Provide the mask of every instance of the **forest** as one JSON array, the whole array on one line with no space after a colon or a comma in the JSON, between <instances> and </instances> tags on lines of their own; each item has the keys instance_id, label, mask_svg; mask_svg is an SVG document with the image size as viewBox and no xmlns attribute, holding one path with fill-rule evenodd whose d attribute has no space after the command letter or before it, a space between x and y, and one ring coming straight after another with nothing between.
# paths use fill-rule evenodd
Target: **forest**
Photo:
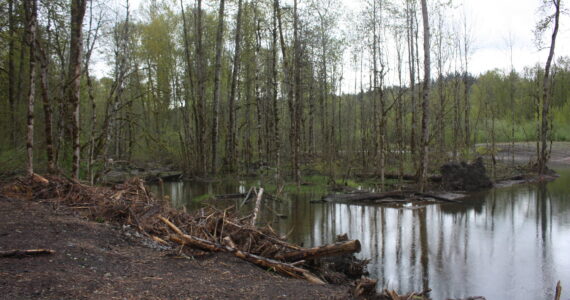
<instances>
[{"instance_id":1,"label":"forest","mask_svg":"<svg viewBox=\"0 0 570 300\"><path fill-rule=\"evenodd\" d=\"M166 165L183 171L187 177L210 178L215 176L261 174L302 184L304 174L314 172L334 176L349 176L359 173L376 174L383 183L386 177L413 174L420 183L447 161L468 160L483 154L494 156L500 148L514 147L515 142L536 142L536 171L544 173L551 141L570 141L570 57L554 56L561 9L559 1L541 1L541 19L535 30L537 46L550 49L544 63L531 62L523 69L496 69L474 75L470 61L476 48L472 27L459 1L429 0L363 0L358 11L342 10L342 0L243 0L221 1L157 0L147 1L49 0L6 0L0 6L0 173L60 173L95 184L112 162Z\"/></svg>"},{"instance_id":2,"label":"forest","mask_svg":"<svg viewBox=\"0 0 570 300\"><path fill-rule=\"evenodd\" d=\"M496 299L561 299L562 283L570 282L570 201L570 51L566 26L567 8L560 0L1 0L0 5L0 259L0 294L8 299L178 299L436 299L475 300ZM494 18L513 22L507 37L495 38L506 31ZM485 8L484 23L476 22L472 10ZM480 37L494 34L495 40Z\"/></svg>"}]
</instances>

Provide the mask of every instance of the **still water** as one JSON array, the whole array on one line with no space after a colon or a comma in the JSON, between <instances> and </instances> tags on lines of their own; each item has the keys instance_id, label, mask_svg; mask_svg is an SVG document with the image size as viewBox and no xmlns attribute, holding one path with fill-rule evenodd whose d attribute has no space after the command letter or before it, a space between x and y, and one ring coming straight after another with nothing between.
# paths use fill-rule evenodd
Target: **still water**
<instances>
[{"instance_id":1,"label":"still water","mask_svg":"<svg viewBox=\"0 0 570 300\"><path fill-rule=\"evenodd\" d=\"M322 203L310 203L310 200L320 199L322 192L307 190L303 192L286 194L282 200L266 201L263 217L279 232L288 235L288 239L308 247L333 242L337 234L347 233L351 239L360 239L363 250L356 256L370 259L369 271L371 276L379 280L378 288L394 289L400 292L419 291L427 287L433 288L432 299L456 298L470 296L484 296L489 300L514 299L552 299L556 282L561 279L563 287L570 286L570 168L557 169L561 177L552 183L524 185L495 189L463 199L463 204L438 204L425 206L393 207ZM205 194L244 193L256 182L232 182L209 184L185 182L165 184L165 191L176 205L194 208L199 205L193 200Z\"/></svg>"}]
</instances>

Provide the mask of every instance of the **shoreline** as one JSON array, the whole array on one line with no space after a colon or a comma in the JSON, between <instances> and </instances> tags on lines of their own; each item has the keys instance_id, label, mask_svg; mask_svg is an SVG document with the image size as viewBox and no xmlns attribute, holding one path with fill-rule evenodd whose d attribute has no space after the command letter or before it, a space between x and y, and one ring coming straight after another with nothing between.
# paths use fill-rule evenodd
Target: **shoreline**
<instances>
[{"instance_id":1,"label":"shoreline","mask_svg":"<svg viewBox=\"0 0 570 300\"><path fill-rule=\"evenodd\" d=\"M319 298L350 299L349 287L329 284L323 285L314 284L305 280L289 278L264 270L227 253L203 253L189 257L175 248L165 247L143 235L132 227L104 222L100 223L79 216L77 210L63 205L54 207L53 203L8 198L0 194L0 209L6 217L0 220L0 250L48 248L56 252L51 255L16 258L0 258L0 288L7 299L35 298L50 299L72 298L77 299L112 299L135 298L160 299L186 299L190 298L211 299L227 298L262 299L288 298L295 299L315 299Z\"/></svg>"}]
</instances>

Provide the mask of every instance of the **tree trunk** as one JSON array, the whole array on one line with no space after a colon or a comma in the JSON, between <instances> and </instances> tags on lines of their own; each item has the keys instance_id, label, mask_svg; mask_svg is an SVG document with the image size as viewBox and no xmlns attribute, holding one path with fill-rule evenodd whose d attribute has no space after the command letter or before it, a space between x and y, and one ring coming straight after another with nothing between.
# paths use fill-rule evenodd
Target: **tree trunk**
<instances>
[{"instance_id":1,"label":"tree trunk","mask_svg":"<svg viewBox=\"0 0 570 300\"><path fill-rule=\"evenodd\" d=\"M217 170L217 150L219 130L219 122L220 96L221 84L220 80L221 74L221 57L223 45L224 14L225 0L220 0L220 4L218 14L218 24L216 36L216 45L214 79L214 91L213 106L211 146L212 159L210 167L210 174L216 174Z\"/></svg>"},{"instance_id":2,"label":"tree trunk","mask_svg":"<svg viewBox=\"0 0 570 300\"><path fill-rule=\"evenodd\" d=\"M187 79L185 87L185 104L183 112L183 116L184 130L185 137L183 143L185 150L184 159L186 163L185 170L190 170L191 163L190 150L191 131L190 124L190 110L191 102L190 98L194 96L194 89L192 71L192 65L190 53L190 42L189 42L187 25L186 16L182 0L180 2L181 8L181 12L183 24L185 63L185 68Z\"/></svg>"},{"instance_id":3,"label":"tree trunk","mask_svg":"<svg viewBox=\"0 0 570 300\"><path fill-rule=\"evenodd\" d=\"M298 1L294 0L294 63L295 67L294 82L294 98L292 119L293 143L293 170L295 181L299 187L301 182L300 161L300 133L302 104L301 93L301 60L299 32L299 19L297 6Z\"/></svg>"},{"instance_id":4,"label":"tree trunk","mask_svg":"<svg viewBox=\"0 0 570 300\"><path fill-rule=\"evenodd\" d=\"M232 75L228 105L229 114L228 125L228 136L226 142L226 163L229 172L235 172L235 164L237 159L236 152L236 116L235 107L237 88L237 83L240 70L241 42L241 28L242 6L242 0L238 0L238 10L236 20L236 31L234 43L235 44L235 48L233 64Z\"/></svg>"},{"instance_id":5,"label":"tree trunk","mask_svg":"<svg viewBox=\"0 0 570 300\"><path fill-rule=\"evenodd\" d=\"M279 177L280 167L280 151L281 143L279 125L279 111L277 99L278 99L278 70L277 66L278 62L277 38L278 32L278 18L281 25L280 18L280 6L278 0L274 0L273 6L273 13L272 20L273 24L272 35L272 49L271 53L272 57L272 65L271 69L272 75L271 88L273 119L273 142L274 148L273 150L275 158L276 174L277 178Z\"/></svg>"},{"instance_id":6,"label":"tree trunk","mask_svg":"<svg viewBox=\"0 0 570 300\"><path fill-rule=\"evenodd\" d=\"M424 37L424 77L423 88L422 111L422 134L421 139L422 143L421 158L421 163L419 175L420 190L423 192L426 185L429 160L429 105L430 83L430 32L427 5L427 0L421 0Z\"/></svg>"},{"instance_id":7,"label":"tree trunk","mask_svg":"<svg viewBox=\"0 0 570 300\"><path fill-rule=\"evenodd\" d=\"M402 60L400 32L395 33L396 46L397 62L398 84L398 88L397 90L398 94L395 99L396 103L396 127L397 143L398 147L397 151L398 165L398 179L400 186L403 182L404 168L404 147L404 132L403 117L402 80Z\"/></svg>"},{"instance_id":8,"label":"tree trunk","mask_svg":"<svg viewBox=\"0 0 570 300\"><path fill-rule=\"evenodd\" d=\"M44 117L44 131L46 144L47 166L48 173L52 174L56 171L54 154L52 124L52 114L51 101L49 96L48 77L48 67L49 63L45 48L41 45L40 39L36 39L35 44L37 48L37 56L40 62L40 75L41 93L43 105Z\"/></svg>"},{"instance_id":9,"label":"tree trunk","mask_svg":"<svg viewBox=\"0 0 570 300\"><path fill-rule=\"evenodd\" d=\"M374 155L375 167L379 168L378 160L377 159L379 155L379 129L378 122L379 114L377 102L378 77L377 54L377 26L376 22L377 14L377 9L376 5L377 1L373 1L373 12L372 21L373 31L372 50L373 54L372 56L373 64L372 62L373 67L372 71L373 71L372 91L373 113L374 142ZM374 173L377 174L377 168Z\"/></svg>"},{"instance_id":10,"label":"tree trunk","mask_svg":"<svg viewBox=\"0 0 570 300\"><path fill-rule=\"evenodd\" d=\"M264 120L262 110L263 104L261 96L260 75L260 67L259 58L261 54L261 43L262 39L261 32L261 21L257 14L257 7L255 7L256 11L255 18L256 27L255 34L255 57L254 61L255 69L255 94L256 116L257 122L256 126L257 132L257 161L259 162L264 161L264 141L266 138L263 133L263 127L262 125Z\"/></svg>"},{"instance_id":11,"label":"tree trunk","mask_svg":"<svg viewBox=\"0 0 570 300\"><path fill-rule=\"evenodd\" d=\"M543 80L541 121L540 128L540 155L538 161L538 171L541 176L547 171L546 165L549 159L548 143L549 127L550 94L550 84L551 86L550 78L551 66L554 55L556 40L559 28L560 6L561 0L552 0L555 7L554 22L554 27L551 39L551 43L548 58L545 66L545 70Z\"/></svg>"},{"instance_id":12,"label":"tree trunk","mask_svg":"<svg viewBox=\"0 0 570 300\"><path fill-rule=\"evenodd\" d=\"M89 102L91 105L91 124L89 134L88 162L87 165L87 176L90 184L94 185L94 170L93 166L95 161L95 136L97 116L93 82L90 75L89 69L87 66L85 70L85 75L87 83ZM87 40L87 52L85 56L85 66L89 65L90 60L93 49L96 42L101 23L100 20L95 29L93 27L93 1L90 2L89 26ZM93 35L91 34L92 30L96 31ZM128 9L128 0L127 1L127 11Z\"/></svg>"},{"instance_id":13,"label":"tree trunk","mask_svg":"<svg viewBox=\"0 0 570 300\"><path fill-rule=\"evenodd\" d=\"M36 38L37 0L24 1L26 20L26 29L27 43L29 47L29 84L28 99L27 122L27 137L26 141L27 155L27 172L29 176L32 176L34 172L33 161L34 128L34 113L35 91L36 64L35 45L34 45Z\"/></svg>"},{"instance_id":14,"label":"tree trunk","mask_svg":"<svg viewBox=\"0 0 570 300\"><path fill-rule=\"evenodd\" d=\"M469 88L469 80L468 61L470 48L470 43L467 30L467 22L464 18L464 42L463 46L464 64L465 69L463 74L464 94L464 137L465 141L464 142L466 154L468 155L471 148L471 139L470 116L470 111Z\"/></svg>"},{"instance_id":15,"label":"tree trunk","mask_svg":"<svg viewBox=\"0 0 570 300\"><path fill-rule=\"evenodd\" d=\"M83 50L82 29L83 20L85 13L87 0L72 0L71 7L71 24L69 64L67 85L69 83L68 92L68 99L71 106L72 118L71 123L73 147L72 170L72 176L75 180L79 179L80 160L80 118L79 114L80 106L80 94L81 72L82 50Z\"/></svg>"},{"instance_id":16,"label":"tree trunk","mask_svg":"<svg viewBox=\"0 0 570 300\"><path fill-rule=\"evenodd\" d=\"M8 55L8 96L10 119L10 143L15 149L16 145L16 116L15 105L16 101L15 86L15 67L14 63L15 59L15 51L16 27L14 15L15 7L15 0L8 0L8 24L9 28ZM22 56L20 59L23 60Z\"/></svg>"},{"instance_id":17,"label":"tree trunk","mask_svg":"<svg viewBox=\"0 0 570 300\"><path fill-rule=\"evenodd\" d=\"M416 100L415 85L415 63L414 34L414 24L412 14L412 7L409 0L406 1L407 6L408 18L408 28L407 33L409 66L411 107L412 114L411 119L410 152L411 150L412 161L415 161L416 149L416 140L417 118L416 108L417 108Z\"/></svg>"},{"instance_id":18,"label":"tree trunk","mask_svg":"<svg viewBox=\"0 0 570 300\"><path fill-rule=\"evenodd\" d=\"M196 21L196 40L195 44L196 50L196 57L195 61L196 65L196 70L198 81L198 87L195 113L196 131L196 140L197 152L198 174L205 174L207 162L206 163L205 142L205 115L204 111L205 103L206 76L205 63L206 58L204 54L203 43L203 39L202 0L197 0Z\"/></svg>"}]
</instances>

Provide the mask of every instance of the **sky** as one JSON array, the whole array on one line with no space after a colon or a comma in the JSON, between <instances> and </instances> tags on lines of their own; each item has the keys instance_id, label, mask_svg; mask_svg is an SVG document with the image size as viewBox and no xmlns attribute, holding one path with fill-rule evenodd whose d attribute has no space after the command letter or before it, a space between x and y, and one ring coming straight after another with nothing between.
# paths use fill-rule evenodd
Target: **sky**
<instances>
[{"instance_id":1,"label":"sky","mask_svg":"<svg viewBox=\"0 0 570 300\"><path fill-rule=\"evenodd\" d=\"M541 0L465 0L465 7L473 28L474 42L474 49L472 63L474 73L481 73L496 68L503 70L508 69L510 65L508 38L510 33L513 41L513 62L517 70L521 71L523 67L537 63L544 64L548 55L548 50L538 51L534 41L533 29L540 18L538 11ZM561 17L560 29L555 50L555 56L570 56L570 29L567 15ZM551 32L549 30L544 37L544 42L549 45Z\"/></svg>"},{"instance_id":2,"label":"sky","mask_svg":"<svg viewBox=\"0 0 570 300\"><path fill-rule=\"evenodd\" d=\"M470 59L470 72L476 75L495 69L507 72L510 68L510 53L508 43L510 35L513 47L513 64L516 70L520 72L526 66L531 66L537 63L544 65L548 54L548 49L539 51L534 42L533 30L539 17L538 10L541 0L453 0L454 5L463 10L470 28L472 38L472 53ZM555 56L570 56L570 16L564 14L561 19L560 29L555 52ZM349 89L357 75L348 64L348 52L345 58L344 77L346 86L343 90ZM360 10L364 5L362 0L340 0L343 6L339 8L345 11ZM130 0L132 7L137 8L147 0ZM206 5L214 7L217 5L218 0L205 0ZM551 32L546 32L544 36L545 45L549 45ZM125 1L112 0L118 5ZM292 0L280 0L284 3L292 2ZM192 0L183 0L187 3L192 3ZM434 1L428 0L428 4ZM301 4L305 0L300 0Z\"/></svg>"}]
</instances>

